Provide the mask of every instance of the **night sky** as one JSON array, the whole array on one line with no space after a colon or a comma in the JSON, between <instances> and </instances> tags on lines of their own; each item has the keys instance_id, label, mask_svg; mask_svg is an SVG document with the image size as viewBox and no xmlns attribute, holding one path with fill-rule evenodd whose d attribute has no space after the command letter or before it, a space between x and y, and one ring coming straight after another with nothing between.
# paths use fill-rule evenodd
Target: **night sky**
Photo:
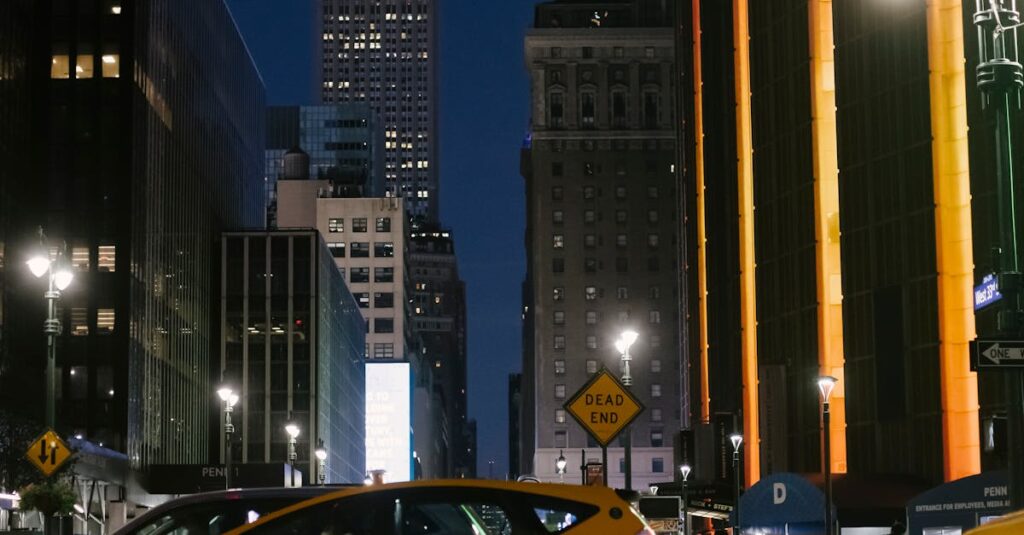
<instances>
[{"instance_id":1,"label":"night sky","mask_svg":"<svg viewBox=\"0 0 1024 535\"><path fill-rule=\"evenodd\" d=\"M488 461L494 460L494 476L499 477L507 471L507 375L521 368L521 285L526 268L523 242L525 207L523 182L519 172L519 150L529 124L529 91L522 50L524 32L531 22L535 0L445 0L441 3L440 62L441 222L453 230L461 275L467 286L469 361L469 416L478 420L479 438L478 475L488 476ZM313 82L316 69L313 0L227 0L264 80L269 104L312 104L318 92Z\"/></svg>"}]
</instances>

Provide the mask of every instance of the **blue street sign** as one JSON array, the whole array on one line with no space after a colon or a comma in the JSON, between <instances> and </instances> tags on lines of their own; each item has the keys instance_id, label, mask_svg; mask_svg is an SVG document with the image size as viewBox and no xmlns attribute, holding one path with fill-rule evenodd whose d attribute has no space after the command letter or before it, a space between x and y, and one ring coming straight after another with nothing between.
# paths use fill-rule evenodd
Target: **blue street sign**
<instances>
[{"instance_id":1,"label":"blue street sign","mask_svg":"<svg viewBox=\"0 0 1024 535\"><path fill-rule=\"evenodd\" d=\"M974 307L975 311L979 310L1001 299L1002 297L998 290L998 281L993 274L988 274L983 279L982 283L974 288Z\"/></svg>"}]
</instances>

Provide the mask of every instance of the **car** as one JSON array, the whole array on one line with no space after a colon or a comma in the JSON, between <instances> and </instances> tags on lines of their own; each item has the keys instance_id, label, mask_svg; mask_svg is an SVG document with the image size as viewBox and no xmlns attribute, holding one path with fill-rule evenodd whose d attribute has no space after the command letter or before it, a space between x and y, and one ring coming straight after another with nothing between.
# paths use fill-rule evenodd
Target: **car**
<instances>
[{"instance_id":1,"label":"car","mask_svg":"<svg viewBox=\"0 0 1024 535\"><path fill-rule=\"evenodd\" d=\"M295 488L271 488L235 489L195 494L169 501L146 512L117 531L113 535L159 535L168 534L181 535L218 534L257 519L261 516L287 506L339 490L340 486L311 486Z\"/></svg>"},{"instance_id":2,"label":"car","mask_svg":"<svg viewBox=\"0 0 1024 535\"><path fill-rule=\"evenodd\" d=\"M419 481L367 486L341 490L289 506L228 532L228 535L480 535L547 535L556 533L574 535L654 535L640 515L612 489L606 487L456 479Z\"/></svg>"},{"instance_id":3,"label":"car","mask_svg":"<svg viewBox=\"0 0 1024 535\"><path fill-rule=\"evenodd\" d=\"M968 531L966 535L1017 535L1024 532L1024 510L1013 512L1002 517Z\"/></svg>"}]
</instances>

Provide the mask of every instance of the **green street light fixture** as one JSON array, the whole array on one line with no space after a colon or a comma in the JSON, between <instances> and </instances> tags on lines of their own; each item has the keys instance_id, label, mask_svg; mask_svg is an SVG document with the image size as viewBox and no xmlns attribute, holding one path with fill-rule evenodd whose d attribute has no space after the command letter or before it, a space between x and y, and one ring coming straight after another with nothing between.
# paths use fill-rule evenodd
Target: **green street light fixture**
<instances>
[{"instance_id":1,"label":"green street light fixture","mask_svg":"<svg viewBox=\"0 0 1024 535\"><path fill-rule=\"evenodd\" d=\"M47 336L46 393L46 425L51 429L56 428L55 413L56 385L56 337L61 331L60 321L56 316L56 302L60 297L62 291L69 287L75 276L67 259L66 246L57 250L56 258L52 260L43 229L38 230L39 242L37 249L25 263L36 279L48 274L48 290L43 294L47 302L47 318L44 322L44 332Z\"/></svg>"},{"instance_id":2,"label":"green street light fixture","mask_svg":"<svg viewBox=\"0 0 1024 535\"><path fill-rule=\"evenodd\" d=\"M822 400L822 412L824 459L825 492L826 496L825 505L825 535L832 535L833 531L832 510L832 486L830 434L830 397L838 381L835 377L827 376L818 377L817 384Z\"/></svg>"},{"instance_id":3,"label":"green street light fixture","mask_svg":"<svg viewBox=\"0 0 1024 535\"><path fill-rule=\"evenodd\" d=\"M631 329L627 329L621 333L619 338L614 343L615 347L621 355L622 371L621 381L623 386L627 389L632 385L632 379L629 365L632 359L630 352L631 346L635 343L639 336L637 332ZM624 485L626 490L632 490L631 430L628 426L623 430L624 436L623 440L624 454Z\"/></svg>"}]
</instances>

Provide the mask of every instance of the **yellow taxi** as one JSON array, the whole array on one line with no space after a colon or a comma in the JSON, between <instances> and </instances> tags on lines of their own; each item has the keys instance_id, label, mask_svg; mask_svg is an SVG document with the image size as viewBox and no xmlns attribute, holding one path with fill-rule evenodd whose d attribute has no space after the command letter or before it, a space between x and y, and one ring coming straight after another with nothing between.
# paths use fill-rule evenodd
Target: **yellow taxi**
<instances>
[{"instance_id":1,"label":"yellow taxi","mask_svg":"<svg viewBox=\"0 0 1024 535\"><path fill-rule=\"evenodd\" d=\"M457 479L453 480L434 480L355 487L333 492L292 505L261 517L257 521L232 530L227 535L277 535L548 535L553 533L573 535L655 535L639 514L613 490L605 487Z\"/></svg>"},{"instance_id":2,"label":"yellow taxi","mask_svg":"<svg viewBox=\"0 0 1024 535\"><path fill-rule=\"evenodd\" d=\"M1019 535L1024 533L1024 511L1019 511L1004 516L998 519L968 531L966 535Z\"/></svg>"}]
</instances>

